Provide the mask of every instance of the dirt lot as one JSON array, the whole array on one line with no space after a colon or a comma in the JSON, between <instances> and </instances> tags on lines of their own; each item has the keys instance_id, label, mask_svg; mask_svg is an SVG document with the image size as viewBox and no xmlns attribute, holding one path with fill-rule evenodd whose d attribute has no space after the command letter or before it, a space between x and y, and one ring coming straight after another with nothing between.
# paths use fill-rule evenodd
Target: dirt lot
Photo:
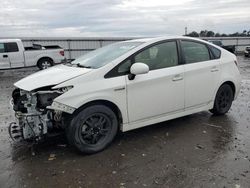
<instances>
[{"instance_id":1,"label":"dirt lot","mask_svg":"<svg viewBox=\"0 0 250 188\"><path fill-rule=\"evenodd\" d=\"M93 155L81 155L68 147L64 138L49 140L35 147L35 155L33 155L28 146L13 143L8 135L8 123L14 120L12 111L9 104L10 96L13 89L13 83L21 78L34 72L35 68L24 69L0 72L0 187L69 187L169 187L173 188L184 187L231 187L235 188L250 187L250 60L238 56L240 69L243 79L240 94L227 116L216 117L207 112L203 112L129 132L119 134L112 145L106 151Z\"/></svg>"}]
</instances>

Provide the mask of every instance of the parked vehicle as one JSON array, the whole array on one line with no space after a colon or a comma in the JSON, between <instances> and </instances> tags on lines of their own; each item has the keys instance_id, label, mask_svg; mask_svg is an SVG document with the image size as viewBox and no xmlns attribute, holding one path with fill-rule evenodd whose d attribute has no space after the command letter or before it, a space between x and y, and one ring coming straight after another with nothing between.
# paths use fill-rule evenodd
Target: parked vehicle
<instances>
[{"instance_id":1,"label":"parked vehicle","mask_svg":"<svg viewBox=\"0 0 250 188\"><path fill-rule=\"evenodd\" d=\"M43 138L52 130L59 128L65 130L69 143L84 153L94 153L102 150L110 144L119 130L126 131L187 115L206 110L210 110L213 114L222 115L228 112L234 99L236 99L240 89L240 75L237 65L237 60L235 55L213 44L197 39L186 37L162 37L133 40L121 42L100 48L85 55L68 64L60 65L38 72L19 81L14 84L16 88L13 92L13 107L18 122L10 124L10 134L15 139L34 140L38 141Z\"/></svg>"},{"instance_id":2,"label":"parked vehicle","mask_svg":"<svg viewBox=\"0 0 250 188\"><path fill-rule=\"evenodd\" d=\"M220 47L225 49L234 54L235 54L236 50L235 45L223 45L222 41L220 40L210 40L208 41L218 46L220 46Z\"/></svg>"},{"instance_id":3,"label":"parked vehicle","mask_svg":"<svg viewBox=\"0 0 250 188\"><path fill-rule=\"evenodd\" d=\"M18 68L23 67L36 66L40 69L45 69L58 63L60 63L65 60L64 54L64 50L61 47L57 46L43 46L35 44L31 47L24 47L22 41L19 39L0 39L0 70L5 69Z\"/></svg>"},{"instance_id":4,"label":"parked vehicle","mask_svg":"<svg viewBox=\"0 0 250 188\"><path fill-rule=\"evenodd\" d=\"M245 49L244 53L245 57L250 57L250 46L247 46Z\"/></svg>"}]
</instances>

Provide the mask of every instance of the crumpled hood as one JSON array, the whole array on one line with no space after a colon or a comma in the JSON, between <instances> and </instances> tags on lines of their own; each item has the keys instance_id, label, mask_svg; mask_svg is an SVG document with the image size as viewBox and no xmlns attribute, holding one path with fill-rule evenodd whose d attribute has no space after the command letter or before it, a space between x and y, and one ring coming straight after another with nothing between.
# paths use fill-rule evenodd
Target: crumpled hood
<instances>
[{"instance_id":1,"label":"crumpled hood","mask_svg":"<svg viewBox=\"0 0 250 188\"><path fill-rule=\"evenodd\" d=\"M80 68L76 67L72 67L64 65L58 65L45 70L40 71L24 78L15 83L14 86L27 91L31 91L35 89L47 86L56 85L63 82L76 77L84 74L91 71L93 69Z\"/></svg>"}]
</instances>

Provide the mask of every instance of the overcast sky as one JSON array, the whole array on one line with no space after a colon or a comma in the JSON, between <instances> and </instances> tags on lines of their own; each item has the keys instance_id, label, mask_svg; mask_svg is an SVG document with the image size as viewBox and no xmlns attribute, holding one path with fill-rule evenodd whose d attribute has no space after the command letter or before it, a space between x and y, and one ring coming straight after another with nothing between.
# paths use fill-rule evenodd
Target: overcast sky
<instances>
[{"instance_id":1,"label":"overcast sky","mask_svg":"<svg viewBox=\"0 0 250 188\"><path fill-rule=\"evenodd\" d=\"M83 36L83 37L92 36L100 37L107 36L145 36L174 35L180 35L184 34L184 29L186 25L189 33L194 30L199 31L203 29L212 30L216 32L225 33L240 32L245 29L250 30L250 0L1 0L0 7L0 37L9 37L24 36L29 37L34 36L45 37L50 36L67 37L72 36L76 37Z\"/></svg>"}]
</instances>

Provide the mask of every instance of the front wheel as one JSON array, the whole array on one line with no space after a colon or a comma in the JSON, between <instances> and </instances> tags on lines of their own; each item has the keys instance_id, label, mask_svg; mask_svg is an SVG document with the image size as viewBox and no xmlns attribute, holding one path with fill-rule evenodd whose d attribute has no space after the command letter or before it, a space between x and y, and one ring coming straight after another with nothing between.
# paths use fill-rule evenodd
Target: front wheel
<instances>
[{"instance_id":1,"label":"front wheel","mask_svg":"<svg viewBox=\"0 0 250 188\"><path fill-rule=\"evenodd\" d=\"M214 103L214 107L209 111L216 115L222 115L228 112L232 104L232 103L234 96L233 91L230 85L226 84L225 84L221 86L217 92L216 97Z\"/></svg>"},{"instance_id":2,"label":"front wheel","mask_svg":"<svg viewBox=\"0 0 250 188\"><path fill-rule=\"evenodd\" d=\"M79 151L83 153L90 154L98 152L106 148L113 140L116 135L118 128L118 121L116 116L114 112L109 108L103 105L93 105L85 108L73 117L69 126L66 131L67 137L70 144L76 147Z\"/></svg>"}]
</instances>

